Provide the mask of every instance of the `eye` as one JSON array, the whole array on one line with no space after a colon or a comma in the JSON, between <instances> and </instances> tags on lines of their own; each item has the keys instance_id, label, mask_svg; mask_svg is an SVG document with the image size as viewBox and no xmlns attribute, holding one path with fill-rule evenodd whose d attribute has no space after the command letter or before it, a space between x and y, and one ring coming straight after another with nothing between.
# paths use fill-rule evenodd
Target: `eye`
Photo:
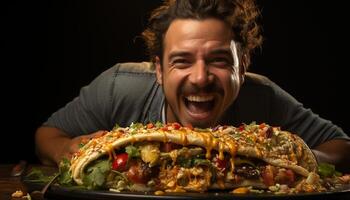
<instances>
[{"instance_id":1,"label":"eye","mask_svg":"<svg viewBox=\"0 0 350 200\"><path fill-rule=\"evenodd\" d=\"M208 60L208 64L214 66L219 67L223 67L232 66L232 64L233 64L231 59L224 57L214 57L209 59Z\"/></svg>"},{"instance_id":2,"label":"eye","mask_svg":"<svg viewBox=\"0 0 350 200\"><path fill-rule=\"evenodd\" d=\"M188 59L184 58L178 58L173 60L169 63L171 67L180 68L178 69L186 68L191 66L191 62Z\"/></svg>"}]
</instances>

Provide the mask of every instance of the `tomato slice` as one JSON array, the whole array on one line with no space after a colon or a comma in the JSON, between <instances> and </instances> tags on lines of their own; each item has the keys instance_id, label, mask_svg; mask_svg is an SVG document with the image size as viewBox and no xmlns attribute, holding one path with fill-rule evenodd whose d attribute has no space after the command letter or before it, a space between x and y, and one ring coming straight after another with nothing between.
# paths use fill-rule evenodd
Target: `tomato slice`
<instances>
[{"instance_id":1,"label":"tomato slice","mask_svg":"<svg viewBox=\"0 0 350 200\"><path fill-rule=\"evenodd\" d=\"M116 155L112 164L112 169L118 171L120 171L121 172L126 170L127 169L128 155L127 153L121 153Z\"/></svg>"}]
</instances>

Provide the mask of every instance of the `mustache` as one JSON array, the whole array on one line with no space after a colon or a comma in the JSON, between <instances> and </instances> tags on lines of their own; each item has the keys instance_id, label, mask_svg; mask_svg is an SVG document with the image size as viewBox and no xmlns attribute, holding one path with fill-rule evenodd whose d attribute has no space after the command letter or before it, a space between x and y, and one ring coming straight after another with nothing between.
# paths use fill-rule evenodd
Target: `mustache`
<instances>
[{"instance_id":1,"label":"mustache","mask_svg":"<svg viewBox=\"0 0 350 200\"><path fill-rule=\"evenodd\" d=\"M224 92L223 88L219 84L215 83L212 83L207 85L203 87L200 87L196 85L187 83L189 84L184 84L182 88L181 86L180 93L185 94L190 94L207 93L218 93L223 94Z\"/></svg>"}]
</instances>

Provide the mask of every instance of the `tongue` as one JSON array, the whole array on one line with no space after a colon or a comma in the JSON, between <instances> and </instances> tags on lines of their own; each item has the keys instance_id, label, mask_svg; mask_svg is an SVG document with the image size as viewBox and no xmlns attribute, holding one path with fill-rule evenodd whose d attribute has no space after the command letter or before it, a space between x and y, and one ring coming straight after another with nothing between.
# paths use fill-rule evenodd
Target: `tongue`
<instances>
[{"instance_id":1,"label":"tongue","mask_svg":"<svg viewBox=\"0 0 350 200\"><path fill-rule=\"evenodd\" d=\"M210 111L212 107L212 105L211 101L207 102L198 102L188 101L187 107L190 112L195 113L204 113Z\"/></svg>"}]
</instances>

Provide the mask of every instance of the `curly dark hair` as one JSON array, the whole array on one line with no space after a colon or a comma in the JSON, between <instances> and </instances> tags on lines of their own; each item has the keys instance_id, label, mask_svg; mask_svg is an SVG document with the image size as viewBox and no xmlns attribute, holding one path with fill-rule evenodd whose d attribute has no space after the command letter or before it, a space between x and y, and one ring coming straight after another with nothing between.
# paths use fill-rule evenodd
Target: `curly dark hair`
<instances>
[{"instance_id":1,"label":"curly dark hair","mask_svg":"<svg viewBox=\"0 0 350 200\"><path fill-rule=\"evenodd\" d=\"M176 19L198 19L198 20L210 18L216 18L224 21L230 26L234 34L234 40L240 44L240 54L245 54L247 57L247 66L249 66L251 52L262 43L262 37L260 33L260 28L257 22L260 13L256 5L255 0L165 0L162 6L159 7L152 12L149 21L148 28L143 31L142 36L146 43L149 55L152 61L158 55L162 60L163 48L163 40L166 32L172 21Z\"/></svg>"}]
</instances>

